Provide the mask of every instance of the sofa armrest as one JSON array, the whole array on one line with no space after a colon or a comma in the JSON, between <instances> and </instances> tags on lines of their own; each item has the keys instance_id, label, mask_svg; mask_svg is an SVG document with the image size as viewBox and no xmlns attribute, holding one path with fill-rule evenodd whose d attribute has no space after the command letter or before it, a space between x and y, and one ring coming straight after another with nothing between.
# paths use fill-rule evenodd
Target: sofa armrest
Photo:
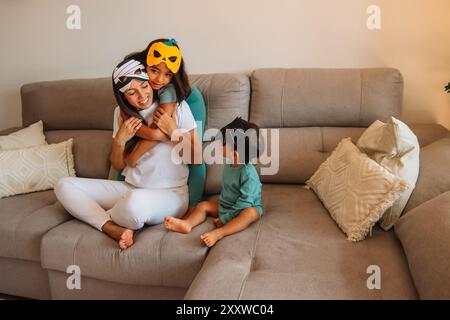
<instances>
[{"instance_id":1,"label":"sofa armrest","mask_svg":"<svg viewBox=\"0 0 450 320\"><path fill-rule=\"evenodd\" d=\"M0 136L5 136L20 130L21 129L23 128L21 127L12 127L2 130L0 130Z\"/></svg>"},{"instance_id":2,"label":"sofa armrest","mask_svg":"<svg viewBox=\"0 0 450 320\"><path fill-rule=\"evenodd\" d=\"M448 174L450 171L450 137L441 139L430 144L420 150L420 167L419 176L414 189L403 212L405 215L409 215L409 211L445 192L450 191L450 175Z\"/></svg>"},{"instance_id":3,"label":"sofa armrest","mask_svg":"<svg viewBox=\"0 0 450 320\"><path fill-rule=\"evenodd\" d=\"M422 148L434 142L443 138L450 137L450 131L441 125L437 124L408 124L409 127L417 137L419 141L420 147Z\"/></svg>"},{"instance_id":4,"label":"sofa armrest","mask_svg":"<svg viewBox=\"0 0 450 320\"><path fill-rule=\"evenodd\" d=\"M411 274L421 299L450 299L450 190L428 201L413 209L406 215L401 218L395 225L395 232L402 244L407 258Z\"/></svg>"}]
</instances>

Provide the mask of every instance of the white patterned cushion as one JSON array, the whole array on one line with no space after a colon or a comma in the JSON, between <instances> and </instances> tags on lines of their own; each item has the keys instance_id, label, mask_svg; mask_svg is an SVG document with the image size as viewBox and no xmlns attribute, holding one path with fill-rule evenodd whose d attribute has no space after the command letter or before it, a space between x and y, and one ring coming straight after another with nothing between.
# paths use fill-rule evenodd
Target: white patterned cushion
<instances>
[{"instance_id":1,"label":"white patterned cushion","mask_svg":"<svg viewBox=\"0 0 450 320\"><path fill-rule=\"evenodd\" d=\"M72 144L73 138L60 143L27 148L0 151L0 198L13 195L45 190L52 189L60 178L70 176L75 176L74 162L72 151Z\"/></svg>"},{"instance_id":2,"label":"white patterned cushion","mask_svg":"<svg viewBox=\"0 0 450 320\"><path fill-rule=\"evenodd\" d=\"M419 153L420 147L417 138L407 125L392 116L386 123L379 121L375 121L361 136L357 142L357 147L382 166L394 174L408 181L411 187L403 193L399 199L395 201L392 207L388 208L380 221L380 226L386 231L390 229L400 217L414 189L419 173Z\"/></svg>"},{"instance_id":3,"label":"white patterned cushion","mask_svg":"<svg viewBox=\"0 0 450 320\"><path fill-rule=\"evenodd\" d=\"M359 241L364 239L371 228L381 217L384 212L402 193L408 186L407 182L394 175L364 154L351 142L350 138L344 138L329 157L306 183L310 187L314 190L332 217L347 236L349 241Z\"/></svg>"},{"instance_id":4,"label":"white patterned cushion","mask_svg":"<svg viewBox=\"0 0 450 320\"><path fill-rule=\"evenodd\" d=\"M47 145L47 144L43 130L43 123L41 120L25 128L5 136L0 136L0 150L18 149L23 148L32 147L42 145Z\"/></svg>"}]
</instances>

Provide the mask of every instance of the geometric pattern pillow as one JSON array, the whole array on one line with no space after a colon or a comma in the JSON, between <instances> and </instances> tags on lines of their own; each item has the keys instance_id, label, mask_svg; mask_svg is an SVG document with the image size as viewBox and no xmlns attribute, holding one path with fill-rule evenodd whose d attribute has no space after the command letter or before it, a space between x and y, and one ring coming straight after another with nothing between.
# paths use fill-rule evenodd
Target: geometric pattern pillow
<instances>
[{"instance_id":1,"label":"geometric pattern pillow","mask_svg":"<svg viewBox=\"0 0 450 320\"><path fill-rule=\"evenodd\" d=\"M394 203L392 207L387 209L380 221L380 226L386 231L393 227L393 226L400 217L412 193L419 175L419 154L420 148L417 137L409 128L406 124L395 118L391 117L386 123L379 121L375 121L361 136L356 144L358 148L372 159L392 173L407 181L411 187L403 193L401 197Z\"/></svg>"},{"instance_id":2,"label":"geometric pattern pillow","mask_svg":"<svg viewBox=\"0 0 450 320\"><path fill-rule=\"evenodd\" d=\"M344 138L327 159L306 183L317 195L334 220L346 235L349 241L360 241L364 239L374 225L381 217L385 210L391 206L409 186L407 182L392 174L359 150L352 142L350 138Z\"/></svg>"},{"instance_id":3,"label":"geometric pattern pillow","mask_svg":"<svg viewBox=\"0 0 450 320\"><path fill-rule=\"evenodd\" d=\"M70 176L75 176L74 161L72 151L72 145L73 139L68 140L60 143L19 149L5 150L0 151L0 198L13 195L45 190L52 189L60 178Z\"/></svg>"},{"instance_id":4,"label":"geometric pattern pillow","mask_svg":"<svg viewBox=\"0 0 450 320\"><path fill-rule=\"evenodd\" d=\"M25 128L19 130L8 135L4 136L0 136L0 150L4 150L24 148L37 146L42 145L47 145L47 144L43 130L43 124L42 120L41 120Z\"/></svg>"}]
</instances>

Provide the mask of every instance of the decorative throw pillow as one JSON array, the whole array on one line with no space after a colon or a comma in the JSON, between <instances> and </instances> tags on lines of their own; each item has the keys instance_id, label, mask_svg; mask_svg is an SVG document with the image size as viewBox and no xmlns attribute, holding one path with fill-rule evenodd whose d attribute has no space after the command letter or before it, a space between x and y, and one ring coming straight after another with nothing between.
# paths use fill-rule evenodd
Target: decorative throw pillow
<instances>
[{"instance_id":1,"label":"decorative throw pillow","mask_svg":"<svg viewBox=\"0 0 450 320\"><path fill-rule=\"evenodd\" d=\"M409 128L406 124L395 118L391 117L386 123L379 121L375 121L362 135L357 142L357 147L372 159L395 175L407 181L411 187L403 193L400 198L384 213L379 225L386 231L390 229L400 217L414 189L419 173L419 152L420 148L417 137Z\"/></svg>"},{"instance_id":2,"label":"decorative throw pillow","mask_svg":"<svg viewBox=\"0 0 450 320\"><path fill-rule=\"evenodd\" d=\"M13 195L45 190L52 189L60 178L70 176L75 176L74 161L72 151L72 145L73 139L68 140L60 143L19 149L5 150L0 151L0 198Z\"/></svg>"},{"instance_id":3,"label":"decorative throw pillow","mask_svg":"<svg viewBox=\"0 0 450 320\"><path fill-rule=\"evenodd\" d=\"M318 196L332 217L347 236L349 241L359 241L364 239L371 228L381 217L384 212L408 187L408 183L394 175L364 154L352 143L350 138L344 138L329 157L306 183Z\"/></svg>"},{"instance_id":4,"label":"decorative throw pillow","mask_svg":"<svg viewBox=\"0 0 450 320\"><path fill-rule=\"evenodd\" d=\"M47 144L43 130L43 123L41 120L25 128L10 134L6 136L0 136L0 150L4 150L17 149L38 146Z\"/></svg>"}]
</instances>

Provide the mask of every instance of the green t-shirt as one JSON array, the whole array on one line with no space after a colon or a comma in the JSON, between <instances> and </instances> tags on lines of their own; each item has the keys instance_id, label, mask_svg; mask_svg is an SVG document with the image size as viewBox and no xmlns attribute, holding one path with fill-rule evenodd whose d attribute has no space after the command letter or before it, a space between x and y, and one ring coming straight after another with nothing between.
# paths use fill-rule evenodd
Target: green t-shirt
<instances>
[{"instance_id":1,"label":"green t-shirt","mask_svg":"<svg viewBox=\"0 0 450 320\"><path fill-rule=\"evenodd\" d=\"M169 84L158 90L159 104L171 103L175 103L177 102L177 98L176 91L173 84Z\"/></svg>"},{"instance_id":2,"label":"green t-shirt","mask_svg":"<svg viewBox=\"0 0 450 320\"><path fill-rule=\"evenodd\" d=\"M259 215L262 216L262 211L261 196L262 186L258 174L254 165L250 163L241 165L238 167L233 167L229 164L225 164L222 176L222 189L219 202L219 216L223 224L228 222L238 215L243 209L250 207L255 207L258 211Z\"/></svg>"}]
</instances>

